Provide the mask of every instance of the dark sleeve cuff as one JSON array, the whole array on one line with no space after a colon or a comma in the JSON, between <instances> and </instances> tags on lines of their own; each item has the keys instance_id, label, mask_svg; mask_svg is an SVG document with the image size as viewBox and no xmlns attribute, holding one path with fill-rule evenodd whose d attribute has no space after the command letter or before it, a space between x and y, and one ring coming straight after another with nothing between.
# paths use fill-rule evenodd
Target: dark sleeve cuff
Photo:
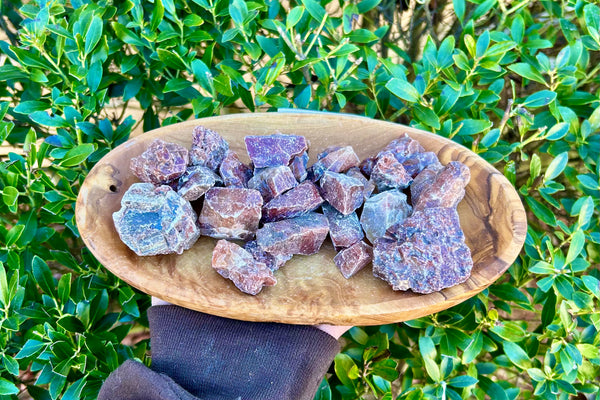
<instances>
[{"instance_id":1,"label":"dark sleeve cuff","mask_svg":"<svg viewBox=\"0 0 600 400\"><path fill-rule=\"evenodd\" d=\"M155 306L148 310L151 336L152 370L167 375L192 394L205 400L243 399L264 400L278 399L312 400L319 384L339 349L339 344L333 337L313 327L307 326L248 322L228 319L205 314L175 306Z\"/></svg>"}]
</instances>

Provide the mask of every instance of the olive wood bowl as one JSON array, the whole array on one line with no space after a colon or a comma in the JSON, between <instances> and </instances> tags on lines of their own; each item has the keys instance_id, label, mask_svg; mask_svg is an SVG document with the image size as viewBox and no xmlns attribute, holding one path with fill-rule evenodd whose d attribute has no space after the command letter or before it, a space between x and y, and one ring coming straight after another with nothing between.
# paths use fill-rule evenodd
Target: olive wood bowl
<instances>
[{"instance_id":1,"label":"olive wood bowl","mask_svg":"<svg viewBox=\"0 0 600 400\"><path fill-rule=\"evenodd\" d=\"M420 130L397 124L350 115L319 113L255 113L226 115L185 122L160 128L131 139L113 150L98 162L90 172L82 186L76 203L76 218L79 231L86 245L102 264L121 279L142 291L177 305L211 314L234 319L298 324L377 325L410 320L449 308L479 293L500 277L517 257L526 236L526 215L518 194L506 178L483 159L467 149L445 138ZM459 161L470 167L471 179L458 209L467 244L471 250L474 266L470 278L464 283L428 295L393 291L387 283L373 276L370 265L348 280L343 277L333 262L335 251L328 238L318 253L310 256L296 256L275 273L278 283L255 296L245 294L211 268L211 256L216 240L204 236L189 250L179 254L139 257L121 241L115 229L112 214L120 208L120 200L130 185L139 180L129 170L130 159L142 153L156 137L191 148L192 130L196 125L203 125L220 133L245 163L249 161L243 139L247 135L260 135L278 133L305 135L310 141L310 165L322 149L334 145L352 145L361 160L374 155L392 140L404 133L419 141L426 150L436 152L443 165L451 161Z\"/></svg>"}]
</instances>

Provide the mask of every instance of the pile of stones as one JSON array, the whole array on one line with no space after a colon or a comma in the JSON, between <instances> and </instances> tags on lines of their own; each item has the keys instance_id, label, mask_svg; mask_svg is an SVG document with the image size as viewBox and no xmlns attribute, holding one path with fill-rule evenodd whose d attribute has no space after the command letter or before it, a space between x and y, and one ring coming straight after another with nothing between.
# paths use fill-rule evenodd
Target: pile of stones
<instances>
[{"instance_id":1,"label":"pile of stones","mask_svg":"<svg viewBox=\"0 0 600 400\"><path fill-rule=\"evenodd\" d=\"M231 280L243 292L254 295L277 282L274 273L296 254L309 255L318 252L328 234L337 252L334 262L344 277L348 279L372 262L374 275L387 281L394 290L412 290L419 293L430 293L465 281L471 273L472 261L469 248L465 245L456 207L464 196L470 173L465 165L454 161L443 167L434 153L425 151L421 145L406 134L390 143L378 154L361 162L351 146L335 146L324 149L309 168L308 142L303 136L278 134L244 137L251 165L245 165L216 131L199 126L194 129L191 149L157 139L139 156L131 160L131 171L143 182L133 184L123 196L120 210L113 214L116 229L122 241L139 256L176 253L189 249L201 235L219 239L213 251L212 266L222 276ZM201 210L198 216L193 208Z\"/></svg>"}]
</instances>

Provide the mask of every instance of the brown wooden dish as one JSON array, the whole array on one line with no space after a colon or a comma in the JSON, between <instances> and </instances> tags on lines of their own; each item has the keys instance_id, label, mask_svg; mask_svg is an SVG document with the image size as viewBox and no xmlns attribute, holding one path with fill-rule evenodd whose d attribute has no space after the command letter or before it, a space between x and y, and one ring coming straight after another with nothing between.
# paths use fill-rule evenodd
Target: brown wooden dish
<instances>
[{"instance_id":1,"label":"brown wooden dish","mask_svg":"<svg viewBox=\"0 0 600 400\"><path fill-rule=\"evenodd\" d=\"M76 209L77 224L84 242L101 263L120 278L144 292L175 304L207 313L235 319L299 324L376 325L413 319L451 307L480 292L501 276L517 257L526 236L526 215L518 194L505 177L480 157L467 149L443 137L401 125L348 115L331 114L255 113L229 115L186 122L157 129L132 139L110 152L91 170L80 191ZM220 133L244 162L249 162L243 139L247 135L273 134L277 132L304 135L311 141L309 165L323 148L333 145L351 145L361 159L374 155L388 143L405 132L421 143L426 150L436 152L443 165L454 160L463 162L471 169L471 180L466 189L466 195L458 209L467 244L471 248L474 264L472 275L465 283L428 295L393 291L386 282L374 277L369 266L347 281L333 264L334 250L328 239L319 253L311 256L296 256L276 273L277 286L267 287L256 297L241 293L230 281L223 278L211 268L211 256L216 240L204 236L189 250L180 255L139 257L122 243L114 228L112 214L120 208L120 200L127 188L138 179L129 170L130 159L141 154L155 137L190 148L193 127L203 125Z\"/></svg>"}]
</instances>

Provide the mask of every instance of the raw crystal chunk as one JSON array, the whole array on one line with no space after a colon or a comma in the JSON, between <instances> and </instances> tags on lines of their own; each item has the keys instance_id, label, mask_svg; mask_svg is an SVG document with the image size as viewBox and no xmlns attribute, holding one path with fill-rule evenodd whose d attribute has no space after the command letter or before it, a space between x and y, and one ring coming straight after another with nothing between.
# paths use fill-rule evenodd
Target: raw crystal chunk
<instances>
[{"instance_id":1,"label":"raw crystal chunk","mask_svg":"<svg viewBox=\"0 0 600 400\"><path fill-rule=\"evenodd\" d=\"M364 187L363 194L365 201L370 197L376 186L369 180L365 177L358 167L351 167L345 174L362 182Z\"/></svg>"},{"instance_id":2,"label":"raw crystal chunk","mask_svg":"<svg viewBox=\"0 0 600 400\"><path fill-rule=\"evenodd\" d=\"M360 180L346 175L329 171L325 171L320 183L324 199L328 201L331 205L344 215L347 215L353 212L362 205L364 199L363 194L364 190L364 186Z\"/></svg>"},{"instance_id":3,"label":"raw crystal chunk","mask_svg":"<svg viewBox=\"0 0 600 400\"><path fill-rule=\"evenodd\" d=\"M304 181L307 177L307 165L309 157L307 152L304 152L300 155L294 157L289 166L291 170L298 182Z\"/></svg>"},{"instance_id":4,"label":"raw crystal chunk","mask_svg":"<svg viewBox=\"0 0 600 400\"><path fill-rule=\"evenodd\" d=\"M269 201L275 197L298 185L298 182L289 167L285 166L273 167L263 168L250 179L248 183L248 187L259 191L263 197L265 201Z\"/></svg>"},{"instance_id":5,"label":"raw crystal chunk","mask_svg":"<svg viewBox=\"0 0 600 400\"><path fill-rule=\"evenodd\" d=\"M232 151L228 151L219 168L219 172L224 181L225 186L231 187L248 188L248 182L253 174L252 169L240 161L238 155Z\"/></svg>"},{"instance_id":6,"label":"raw crystal chunk","mask_svg":"<svg viewBox=\"0 0 600 400\"><path fill-rule=\"evenodd\" d=\"M465 195L465 187L470 179L470 172L467 166L457 161L453 161L448 164L436 174L429 184L418 188L416 199L411 193L413 205L416 212L427 208L440 207L455 208Z\"/></svg>"},{"instance_id":7,"label":"raw crystal chunk","mask_svg":"<svg viewBox=\"0 0 600 400\"><path fill-rule=\"evenodd\" d=\"M273 271L277 270L281 267L288 261L292 258L292 255L274 255L269 253L265 251L260 248L255 240L245 243L244 247L254 258L256 260L263 263L270 269Z\"/></svg>"},{"instance_id":8,"label":"raw crystal chunk","mask_svg":"<svg viewBox=\"0 0 600 400\"><path fill-rule=\"evenodd\" d=\"M268 202L263 208L263 217L264 221L269 222L298 216L309 213L319 207L324 202L316 186L311 181L306 181L291 189Z\"/></svg>"},{"instance_id":9,"label":"raw crystal chunk","mask_svg":"<svg viewBox=\"0 0 600 400\"><path fill-rule=\"evenodd\" d=\"M294 157L300 155L308 149L308 143L305 137L296 135L272 134L274 135L254 136L246 136L244 139L248 153L253 163L255 168L272 167L282 165L288 166Z\"/></svg>"},{"instance_id":10,"label":"raw crystal chunk","mask_svg":"<svg viewBox=\"0 0 600 400\"><path fill-rule=\"evenodd\" d=\"M398 161L402 162L411 155L416 153L420 153L425 151L419 142L409 137L405 132L401 137L392 141L382 150L380 154L387 152L391 152L398 160Z\"/></svg>"},{"instance_id":11,"label":"raw crystal chunk","mask_svg":"<svg viewBox=\"0 0 600 400\"><path fill-rule=\"evenodd\" d=\"M223 277L232 281L238 289L247 294L256 295L262 290L263 286L274 286L277 282L272 271L263 263L255 260L251 254L236 244L223 240L219 240L214 248L212 258L212 267Z\"/></svg>"},{"instance_id":12,"label":"raw crystal chunk","mask_svg":"<svg viewBox=\"0 0 600 400\"><path fill-rule=\"evenodd\" d=\"M368 199L365 203L361 216L360 221L367 237L372 244L376 239L383 236L388 228L393 225L404 220L411 212L411 208L408 204L406 195L396 189L380 193Z\"/></svg>"},{"instance_id":13,"label":"raw crystal chunk","mask_svg":"<svg viewBox=\"0 0 600 400\"><path fill-rule=\"evenodd\" d=\"M363 231L360 222L356 213L354 212L347 215L344 215L328 204L323 204L323 212L327 219L329 227L329 232L333 245L337 248L346 248L363 239L364 237Z\"/></svg>"},{"instance_id":14,"label":"raw crystal chunk","mask_svg":"<svg viewBox=\"0 0 600 400\"><path fill-rule=\"evenodd\" d=\"M261 215L261 208L263 203L263 199L258 191L252 189L238 188L213 188L206 192L202 209L199 219L200 231L204 235L220 239L239 239L246 240L252 238L257 230Z\"/></svg>"},{"instance_id":15,"label":"raw crystal chunk","mask_svg":"<svg viewBox=\"0 0 600 400\"><path fill-rule=\"evenodd\" d=\"M193 132L192 146L190 152L190 160L192 165L201 165L217 171L221 163L226 156L229 149L228 143L216 132L202 126L197 126Z\"/></svg>"},{"instance_id":16,"label":"raw crystal chunk","mask_svg":"<svg viewBox=\"0 0 600 400\"><path fill-rule=\"evenodd\" d=\"M311 166L311 179L316 182L321 178L325 171L340 172L344 172L351 168L359 165L360 161L358 157L351 146L340 147L336 146L325 149L319 156L321 157Z\"/></svg>"},{"instance_id":17,"label":"raw crystal chunk","mask_svg":"<svg viewBox=\"0 0 600 400\"><path fill-rule=\"evenodd\" d=\"M256 240L259 246L265 251L277 256L297 254L308 255L317 253L326 237L328 232L328 224L325 215L314 213L310 213L302 216L264 224L262 228L257 231L256 236Z\"/></svg>"},{"instance_id":18,"label":"raw crystal chunk","mask_svg":"<svg viewBox=\"0 0 600 400\"><path fill-rule=\"evenodd\" d=\"M416 153L412 155L402 162L402 164L409 175L414 178L423 170L430 165L434 164L441 165L438 159L436 154L432 152L424 152L420 153Z\"/></svg>"},{"instance_id":19,"label":"raw crystal chunk","mask_svg":"<svg viewBox=\"0 0 600 400\"><path fill-rule=\"evenodd\" d=\"M131 171L142 181L157 184L165 184L179 177L185 172L189 159L189 154L187 149L175 143L168 143L160 139L155 139L143 153L139 156L131 159L130 164Z\"/></svg>"},{"instance_id":20,"label":"raw crystal chunk","mask_svg":"<svg viewBox=\"0 0 600 400\"><path fill-rule=\"evenodd\" d=\"M374 246L373 272L375 276L385 280L391 285L394 290L406 290L410 289L418 293L431 293L464 282L469 276L473 265L470 250L464 243L464 236L461 231L456 210L449 208L433 208L422 211L417 211L398 226L394 226L393 236L399 240L385 237L377 239Z\"/></svg>"},{"instance_id":21,"label":"raw crystal chunk","mask_svg":"<svg viewBox=\"0 0 600 400\"><path fill-rule=\"evenodd\" d=\"M380 191L396 188L403 189L409 186L412 181L411 175L407 173L403 166L394 156L391 152L385 152L380 155L371 173L371 179Z\"/></svg>"},{"instance_id":22,"label":"raw crystal chunk","mask_svg":"<svg viewBox=\"0 0 600 400\"><path fill-rule=\"evenodd\" d=\"M372 171L374 166L377 161L377 157L370 157L365 159L359 164L359 168L362 173L368 178L370 178Z\"/></svg>"},{"instance_id":23,"label":"raw crystal chunk","mask_svg":"<svg viewBox=\"0 0 600 400\"><path fill-rule=\"evenodd\" d=\"M189 202L173 191L170 187L165 185L157 187L150 183L134 183L124 195L121 201L121 209L113 214L113 219L117 232L124 243L139 256L146 256L175 253L181 254L185 250L189 249L196 241L200 235L196 222L196 215Z\"/></svg>"},{"instance_id":24,"label":"raw crystal chunk","mask_svg":"<svg viewBox=\"0 0 600 400\"><path fill-rule=\"evenodd\" d=\"M440 164L432 164L428 166L416 176L410 186L411 198L412 205L416 203L422 191L426 188L430 186L435 179L437 175L444 167Z\"/></svg>"},{"instance_id":25,"label":"raw crystal chunk","mask_svg":"<svg viewBox=\"0 0 600 400\"><path fill-rule=\"evenodd\" d=\"M373 252L372 247L367 244L363 241L360 241L348 248L341 250L334 258L334 262L344 277L348 279L354 275L370 263L373 257Z\"/></svg>"},{"instance_id":26,"label":"raw crystal chunk","mask_svg":"<svg viewBox=\"0 0 600 400\"><path fill-rule=\"evenodd\" d=\"M190 166L186 171L179 179L177 187L177 193L185 199L189 201L194 201L198 199L208 190L217 184L221 184L222 182L220 177L215 172L208 168L201 166Z\"/></svg>"}]
</instances>

